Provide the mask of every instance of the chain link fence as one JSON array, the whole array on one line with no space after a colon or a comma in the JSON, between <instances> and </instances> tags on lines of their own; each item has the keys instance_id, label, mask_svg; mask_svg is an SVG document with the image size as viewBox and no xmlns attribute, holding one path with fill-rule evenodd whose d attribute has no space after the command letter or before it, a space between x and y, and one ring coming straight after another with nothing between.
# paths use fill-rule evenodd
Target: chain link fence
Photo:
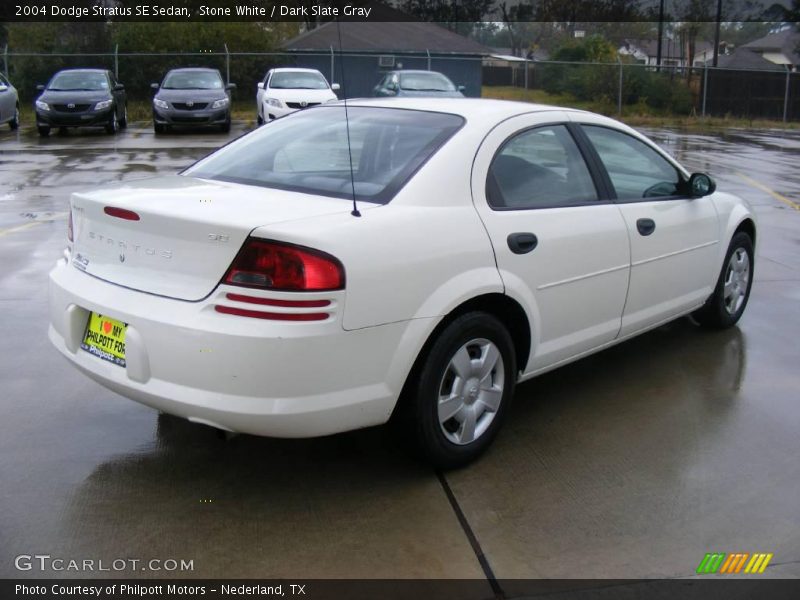
<instances>
[{"instance_id":1,"label":"chain link fence","mask_svg":"<svg viewBox=\"0 0 800 600\"><path fill-rule=\"evenodd\" d=\"M800 74L776 65L775 70L754 70L705 67L682 68L678 67L663 67L659 70L652 66L626 63L597 63L545 61L518 61L506 66L487 66L483 68L483 83L488 86L510 86L532 90L539 90L556 95L566 95L580 101L597 102L609 112L622 113L623 109L639 106L666 114L769 119L787 121L800 121Z\"/></svg>"},{"instance_id":2,"label":"chain link fence","mask_svg":"<svg viewBox=\"0 0 800 600\"><path fill-rule=\"evenodd\" d=\"M99 68L111 70L125 86L130 100L145 100L152 97L151 83L160 82L169 69L184 67L203 67L219 69L226 81L236 83L238 88L233 97L244 100L254 99L257 86L269 69L277 67L307 67L319 69L331 83L336 82L342 86L340 97L368 96L386 72L395 69L425 69L443 72L457 85L465 85L467 96L479 96L481 88L481 57L456 56L422 52L384 55L347 52L343 54L333 48L329 51L288 52L232 52L158 53L128 52L60 54L25 52L12 52L7 47L1 56L3 70L18 90L22 102L31 102L38 94L35 86L46 83L58 70L68 68Z\"/></svg>"},{"instance_id":3,"label":"chain link fence","mask_svg":"<svg viewBox=\"0 0 800 600\"><path fill-rule=\"evenodd\" d=\"M45 84L56 71L66 68L100 68L112 70L124 84L130 100L147 100L152 97L151 82L159 82L170 68L199 66L219 69L226 81L238 84L235 97L244 101L254 97L257 84L268 70L275 67L308 66L319 69L328 79L342 84L342 96L350 97L368 95L383 73L394 68L437 70L446 73L457 85L466 83L469 95L479 95L481 86L510 86L531 90L540 90L563 99L594 102L605 112L622 114L623 110L641 108L667 115L688 115L800 121L800 73L777 70L740 70L706 67L681 68L663 67L657 71L653 66L625 63L588 63L548 61L515 61L506 66L481 66L481 57L457 57L424 53L393 57L392 66L381 66L380 57L370 54L329 52L287 53L198 52L194 53L147 53L115 52L88 54L60 54L12 52L7 46L2 54L3 70L17 88L22 102L32 102L37 95L36 85Z\"/></svg>"}]
</instances>

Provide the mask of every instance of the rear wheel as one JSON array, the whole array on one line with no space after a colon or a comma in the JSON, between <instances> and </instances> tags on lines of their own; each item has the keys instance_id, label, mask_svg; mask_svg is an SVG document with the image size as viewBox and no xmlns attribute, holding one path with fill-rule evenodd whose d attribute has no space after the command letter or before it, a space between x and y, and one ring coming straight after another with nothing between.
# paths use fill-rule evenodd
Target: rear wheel
<instances>
[{"instance_id":1,"label":"rear wheel","mask_svg":"<svg viewBox=\"0 0 800 600\"><path fill-rule=\"evenodd\" d=\"M489 446L501 425L514 392L516 373L516 360L512 339L503 324L492 315L482 312L471 312L457 318L440 333L422 359L421 368L412 375L417 380L411 382L404 403L406 430L410 432L417 447L430 462L440 468L454 468L473 461Z\"/></svg>"},{"instance_id":2,"label":"rear wheel","mask_svg":"<svg viewBox=\"0 0 800 600\"><path fill-rule=\"evenodd\" d=\"M8 123L10 129L15 131L18 127L20 122L20 113L19 106L18 103L15 107L15 111L13 117Z\"/></svg>"},{"instance_id":3,"label":"rear wheel","mask_svg":"<svg viewBox=\"0 0 800 600\"><path fill-rule=\"evenodd\" d=\"M38 125L37 128L38 132L41 137L46 137L50 135L50 130L52 129L48 126L42 125Z\"/></svg>"},{"instance_id":4,"label":"rear wheel","mask_svg":"<svg viewBox=\"0 0 800 600\"><path fill-rule=\"evenodd\" d=\"M732 326L738 322L744 311L748 301L753 279L754 252L752 240L748 234L743 232L738 232L733 236L724 261L722 270L713 293L702 308L696 311L692 315L695 320L702 325L711 328L724 328Z\"/></svg>"}]
</instances>

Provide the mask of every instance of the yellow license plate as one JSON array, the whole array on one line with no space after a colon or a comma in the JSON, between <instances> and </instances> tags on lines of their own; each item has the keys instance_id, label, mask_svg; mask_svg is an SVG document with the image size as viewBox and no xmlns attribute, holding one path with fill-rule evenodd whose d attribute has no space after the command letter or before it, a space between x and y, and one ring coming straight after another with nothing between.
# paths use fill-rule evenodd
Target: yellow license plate
<instances>
[{"instance_id":1,"label":"yellow license plate","mask_svg":"<svg viewBox=\"0 0 800 600\"><path fill-rule=\"evenodd\" d=\"M126 367L125 352L125 340L127 325L110 317L91 312L84 338L81 344L82 349L98 357L123 367Z\"/></svg>"}]
</instances>

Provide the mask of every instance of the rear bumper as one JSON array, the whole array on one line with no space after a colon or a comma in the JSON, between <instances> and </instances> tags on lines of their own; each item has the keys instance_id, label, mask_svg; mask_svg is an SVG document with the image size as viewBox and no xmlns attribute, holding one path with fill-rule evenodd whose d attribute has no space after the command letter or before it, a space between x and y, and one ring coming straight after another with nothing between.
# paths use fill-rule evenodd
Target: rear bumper
<instances>
[{"instance_id":1,"label":"rear bumper","mask_svg":"<svg viewBox=\"0 0 800 600\"><path fill-rule=\"evenodd\" d=\"M49 338L58 350L81 371L111 390L156 409L227 430L278 437L313 437L380 424L389 418L412 359L399 352L401 341L412 329L430 325L411 321L352 331L341 329L344 291L316 295L331 299L328 320L316 322L271 321L218 313L213 305L227 303L224 285L201 302L178 301L131 290L91 277L61 260L50 273L49 292L50 316ZM101 359L79 348L91 310L128 323L125 368Z\"/></svg>"},{"instance_id":2,"label":"rear bumper","mask_svg":"<svg viewBox=\"0 0 800 600\"><path fill-rule=\"evenodd\" d=\"M154 122L160 125L180 126L185 127L200 126L221 125L227 123L230 119L229 108L213 109L204 109L196 111L169 109L159 109L153 108L153 115Z\"/></svg>"}]
</instances>

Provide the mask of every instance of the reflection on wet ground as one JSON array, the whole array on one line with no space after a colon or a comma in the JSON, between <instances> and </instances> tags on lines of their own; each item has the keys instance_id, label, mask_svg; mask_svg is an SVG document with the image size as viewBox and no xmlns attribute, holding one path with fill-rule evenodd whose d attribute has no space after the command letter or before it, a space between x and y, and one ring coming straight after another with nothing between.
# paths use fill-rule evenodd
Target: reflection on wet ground
<instances>
[{"instance_id":1,"label":"reflection on wet ground","mask_svg":"<svg viewBox=\"0 0 800 600\"><path fill-rule=\"evenodd\" d=\"M226 442L208 428L163 416L111 393L76 373L47 342L47 272L63 248L68 193L86 186L178 170L230 139L217 133L155 137L142 124L116 137L87 133L39 139L30 132L0 134L0 252L7 267L0 272L0 377L0 576L42 577L43 573L15 571L13 556L38 553L77 559L153 558L194 560L192 573L126 572L103 575L230 577L407 577L482 578L486 576L436 474L408 457L381 428L314 440L273 440L241 435ZM774 552L768 575L800 577L800 487L797 340L800 335L800 212L741 175L791 201L800 202L799 132L728 131L719 135L647 131L691 170L711 172L721 189L746 196L757 209L761 225L755 287L748 311L739 328L708 334L683 320L521 385L504 432L482 461L444 476L494 575L501 579L531 577L689 577L706 551Z\"/></svg>"}]
</instances>

